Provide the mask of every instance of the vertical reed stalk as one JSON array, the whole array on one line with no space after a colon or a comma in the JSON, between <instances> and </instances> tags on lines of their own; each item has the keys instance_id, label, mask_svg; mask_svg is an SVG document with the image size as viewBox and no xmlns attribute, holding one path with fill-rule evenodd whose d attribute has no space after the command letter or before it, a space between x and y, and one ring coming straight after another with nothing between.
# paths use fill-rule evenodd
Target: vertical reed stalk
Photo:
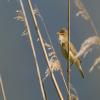
<instances>
[{"instance_id":1,"label":"vertical reed stalk","mask_svg":"<svg viewBox=\"0 0 100 100\"><path fill-rule=\"evenodd\" d=\"M71 96L70 85L71 78L71 74L70 61L70 53L69 55L70 47L70 0L68 0L68 64L67 68L68 66L67 75L67 81L69 94L68 95L68 100L71 100Z\"/></svg>"},{"instance_id":2,"label":"vertical reed stalk","mask_svg":"<svg viewBox=\"0 0 100 100\"><path fill-rule=\"evenodd\" d=\"M37 24L36 16L34 15L36 15L33 9L32 4L30 0L28 0L29 6L32 14L33 20L33 21L35 25L36 30L39 37L40 42L42 47L45 58L50 71L51 77L55 87L59 96L60 100L64 100L64 99L61 92L56 79L51 69L51 66L50 66L48 57L45 46L41 33L39 29L38 22Z\"/></svg>"},{"instance_id":3,"label":"vertical reed stalk","mask_svg":"<svg viewBox=\"0 0 100 100\"><path fill-rule=\"evenodd\" d=\"M42 94L43 98L43 100L47 100L46 93L44 87L44 83L43 85L42 79L40 73L40 71L37 58L34 46L31 33L30 29L26 15L24 7L22 0L20 0L20 4L25 18L25 22L27 27L28 33L29 38L32 50L32 51L34 58L37 70L38 78L39 78L39 82Z\"/></svg>"}]
</instances>

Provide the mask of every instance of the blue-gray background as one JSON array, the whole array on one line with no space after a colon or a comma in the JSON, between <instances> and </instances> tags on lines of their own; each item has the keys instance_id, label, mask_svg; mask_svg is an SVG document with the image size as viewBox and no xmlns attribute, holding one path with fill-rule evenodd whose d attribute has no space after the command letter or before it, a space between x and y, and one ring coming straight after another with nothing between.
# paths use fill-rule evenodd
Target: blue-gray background
<instances>
[{"instance_id":1,"label":"blue-gray background","mask_svg":"<svg viewBox=\"0 0 100 100\"><path fill-rule=\"evenodd\" d=\"M42 100L40 89L38 82L38 76L37 78L36 68L33 60L31 48L29 42L26 37L21 37L21 33L23 32L23 25L19 22L13 19L16 15L16 10L21 8L18 0L10 0L10 2L6 0L0 0L0 73L2 76L5 91L7 99L8 100ZM67 25L67 0L32 0L34 4L36 4L38 7L44 19L49 31L55 48L59 57L64 65L66 64L66 63L61 54L57 38L55 33L62 27ZM82 79L79 74L74 67L72 70L72 84L73 84L75 89L76 89L79 96L80 100L100 100L100 70L96 69L93 73L89 74L88 71L93 62L95 58L95 57L100 55L100 53L98 49L95 50L95 51L89 54L86 58L82 60L83 62L83 67L85 71L85 79ZM89 23L85 21L81 18L75 16L77 10L72 0L71 5L71 39L74 43L78 49L83 41L88 37L94 34L91 27ZM100 13L99 15L100 7L100 1L98 0L85 0L84 3L90 14L95 24L98 31L99 33L100 31ZM58 100L58 98L54 89L54 87L49 77L45 82L45 86L48 97L51 100ZM67 95L66 95L64 87L59 74L57 72L56 76L61 88L63 92L65 99ZM43 78L46 66L45 64L45 68L42 68L43 66L40 68L42 72L42 76ZM42 56L38 56L41 58L39 59L42 63ZM3 100L1 93L0 95L0 100ZM26 7L27 5L26 0L25 3L24 1ZM33 29L33 33L35 33L34 31ZM40 51L38 52L41 52L41 48ZM65 65L64 67L66 70ZM28 14L28 9L27 12Z\"/></svg>"}]
</instances>

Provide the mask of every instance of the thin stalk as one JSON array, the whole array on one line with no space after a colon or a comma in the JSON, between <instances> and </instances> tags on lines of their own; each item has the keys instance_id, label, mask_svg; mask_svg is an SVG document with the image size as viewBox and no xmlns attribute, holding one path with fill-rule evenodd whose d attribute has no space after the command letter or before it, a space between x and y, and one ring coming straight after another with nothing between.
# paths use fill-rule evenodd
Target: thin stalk
<instances>
[{"instance_id":1,"label":"thin stalk","mask_svg":"<svg viewBox=\"0 0 100 100\"><path fill-rule=\"evenodd\" d=\"M70 85L71 78L71 74L70 70L71 72L70 63L70 53L69 55L70 48L70 0L68 0L68 64L67 77L68 90L69 92L68 96L68 100L71 100L71 96Z\"/></svg>"},{"instance_id":2,"label":"thin stalk","mask_svg":"<svg viewBox=\"0 0 100 100\"><path fill-rule=\"evenodd\" d=\"M50 42L51 48L52 46L53 52L54 50L56 55L57 55L52 42L51 39L51 38L48 31L44 21L42 17L42 19L46 32L47 36ZM68 87L66 83L66 81L64 77L63 70L64 69L60 68L60 73L65 86L66 90L66 91L69 95ZM58 57L57 58L58 60Z\"/></svg>"},{"instance_id":3,"label":"thin stalk","mask_svg":"<svg viewBox=\"0 0 100 100\"><path fill-rule=\"evenodd\" d=\"M90 24L95 34L98 35L97 29L96 28L92 19L90 17Z\"/></svg>"},{"instance_id":4,"label":"thin stalk","mask_svg":"<svg viewBox=\"0 0 100 100\"><path fill-rule=\"evenodd\" d=\"M3 97L4 100L7 100L5 93L3 83L1 75L0 78L0 83L2 91Z\"/></svg>"},{"instance_id":5,"label":"thin stalk","mask_svg":"<svg viewBox=\"0 0 100 100\"><path fill-rule=\"evenodd\" d=\"M68 87L66 83L66 81L64 77L63 71L61 69L60 73L62 77L62 79L64 83L66 90L66 91L68 94L69 95L70 95Z\"/></svg>"},{"instance_id":6,"label":"thin stalk","mask_svg":"<svg viewBox=\"0 0 100 100\"><path fill-rule=\"evenodd\" d=\"M47 64L49 68L52 80L57 91L58 95L60 99L60 100L64 100L63 96L61 92L56 79L53 73L52 74L51 66L50 66L48 57L45 46L41 33L39 29L39 28L36 18L35 13L33 9L32 4L30 0L28 0L29 5L32 15L35 26L36 30L38 34L39 38L43 51Z\"/></svg>"},{"instance_id":7,"label":"thin stalk","mask_svg":"<svg viewBox=\"0 0 100 100\"><path fill-rule=\"evenodd\" d=\"M39 66L36 54L33 42L31 33L30 29L26 15L24 7L22 0L20 0L20 4L25 18L25 22L27 27L28 33L29 38L32 50L32 51L34 58L37 70L37 72L39 80L41 90L43 98L43 100L47 100L46 93L44 87L44 85L42 81L42 78L41 78Z\"/></svg>"}]
</instances>

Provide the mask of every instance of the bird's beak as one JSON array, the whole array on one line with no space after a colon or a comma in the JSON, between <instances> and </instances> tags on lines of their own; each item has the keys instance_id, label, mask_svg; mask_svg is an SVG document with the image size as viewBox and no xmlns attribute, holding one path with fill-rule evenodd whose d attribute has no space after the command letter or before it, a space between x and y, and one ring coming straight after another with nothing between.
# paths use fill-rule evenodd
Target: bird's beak
<instances>
[{"instance_id":1,"label":"bird's beak","mask_svg":"<svg viewBox=\"0 0 100 100\"><path fill-rule=\"evenodd\" d=\"M59 37L59 32L56 33L57 37Z\"/></svg>"},{"instance_id":2,"label":"bird's beak","mask_svg":"<svg viewBox=\"0 0 100 100\"><path fill-rule=\"evenodd\" d=\"M58 40L59 45L60 44L59 37L59 32L56 33Z\"/></svg>"},{"instance_id":3,"label":"bird's beak","mask_svg":"<svg viewBox=\"0 0 100 100\"><path fill-rule=\"evenodd\" d=\"M56 33L59 41L58 42L61 46L62 44L62 42L60 37L59 36L59 32Z\"/></svg>"}]
</instances>

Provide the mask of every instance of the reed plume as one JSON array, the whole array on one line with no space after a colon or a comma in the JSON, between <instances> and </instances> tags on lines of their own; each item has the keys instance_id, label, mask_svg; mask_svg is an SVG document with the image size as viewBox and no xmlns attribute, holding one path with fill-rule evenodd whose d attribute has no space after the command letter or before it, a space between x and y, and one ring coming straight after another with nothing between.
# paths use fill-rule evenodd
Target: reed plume
<instances>
[{"instance_id":1,"label":"reed plume","mask_svg":"<svg viewBox=\"0 0 100 100\"><path fill-rule=\"evenodd\" d=\"M84 57L91 51L92 51L94 45L100 45L100 37L96 36L92 36L88 38L82 43L82 44L78 53L76 56L76 58L83 56Z\"/></svg>"},{"instance_id":2,"label":"reed plume","mask_svg":"<svg viewBox=\"0 0 100 100\"><path fill-rule=\"evenodd\" d=\"M89 22L95 34L98 35L98 32L94 23L91 17L86 8L82 2L81 0L74 0L74 2L77 8L78 8L78 13L77 11L76 16L80 16L85 20Z\"/></svg>"},{"instance_id":3,"label":"reed plume","mask_svg":"<svg viewBox=\"0 0 100 100\"><path fill-rule=\"evenodd\" d=\"M96 66L100 64L100 57L97 57L94 62L90 69L89 68L89 72L92 72L96 67L100 68L100 66Z\"/></svg>"}]
</instances>

